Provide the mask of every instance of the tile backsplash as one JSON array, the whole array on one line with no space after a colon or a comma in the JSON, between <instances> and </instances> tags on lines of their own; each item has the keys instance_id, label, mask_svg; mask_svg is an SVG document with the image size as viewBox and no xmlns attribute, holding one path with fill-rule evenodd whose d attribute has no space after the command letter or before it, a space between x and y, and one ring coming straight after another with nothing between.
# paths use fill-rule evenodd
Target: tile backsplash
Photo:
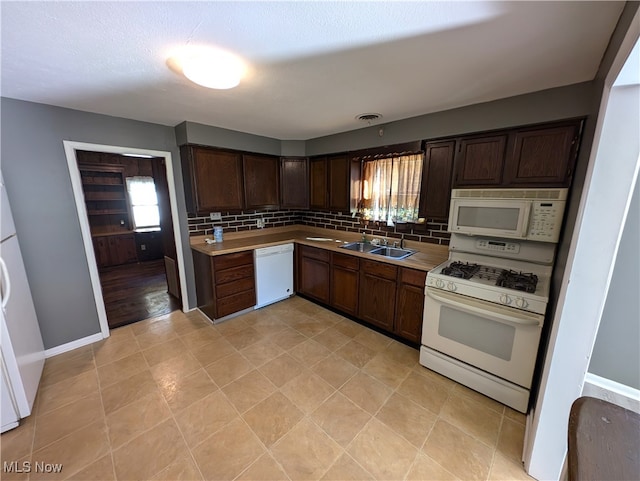
<instances>
[{"instance_id":1,"label":"tile backsplash","mask_svg":"<svg viewBox=\"0 0 640 481\"><path fill-rule=\"evenodd\" d=\"M297 210L280 210L258 211L253 210L236 213L222 213L222 219L213 221L207 216L200 217L189 214L189 235L213 235L213 226L222 226L225 232L238 232L258 229L259 220L264 220L264 228L288 226L297 224L349 232L365 233L369 236L377 237L404 238L408 240L445 245L449 244L450 234L446 231L447 223L427 218L424 224L398 224L394 227L381 226L374 223L362 225L359 218L337 212L328 212Z\"/></svg>"}]
</instances>

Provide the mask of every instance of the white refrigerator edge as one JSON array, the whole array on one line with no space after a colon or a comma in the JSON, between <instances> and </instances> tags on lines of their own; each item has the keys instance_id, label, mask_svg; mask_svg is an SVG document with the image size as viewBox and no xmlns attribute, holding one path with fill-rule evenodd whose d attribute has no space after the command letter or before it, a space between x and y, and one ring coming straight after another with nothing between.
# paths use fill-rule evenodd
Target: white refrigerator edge
<instances>
[{"instance_id":1,"label":"white refrigerator edge","mask_svg":"<svg viewBox=\"0 0 640 481\"><path fill-rule=\"evenodd\" d=\"M0 311L1 329L0 334L1 402L0 407L3 432L16 427L20 419L30 416L44 366L44 348L40 330L17 237L6 190L0 172L0 297L1 307Z\"/></svg>"}]
</instances>

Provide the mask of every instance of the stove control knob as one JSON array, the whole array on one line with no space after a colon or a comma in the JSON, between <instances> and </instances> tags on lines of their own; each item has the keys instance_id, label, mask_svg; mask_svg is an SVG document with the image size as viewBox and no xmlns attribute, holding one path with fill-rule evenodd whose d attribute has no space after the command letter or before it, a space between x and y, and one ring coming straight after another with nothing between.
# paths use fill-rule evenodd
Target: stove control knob
<instances>
[{"instance_id":1,"label":"stove control knob","mask_svg":"<svg viewBox=\"0 0 640 481\"><path fill-rule=\"evenodd\" d=\"M438 288L443 289L445 285L444 281L440 279L437 279L435 282L435 286Z\"/></svg>"},{"instance_id":2,"label":"stove control knob","mask_svg":"<svg viewBox=\"0 0 640 481\"><path fill-rule=\"evenodd\" d=\"M521 298L517 298L515 302L516 306L519 308L523 309L529 306L528 302L525 299Z\"/></svg>"},{"instance_id":3,"label":"stove control knob","mask_svg":"<svg viewBox=\"0 0 640 481\"><path fill-rule=\"evenodd\" d=\"M503 293L500 297L500 302L504 304L510 304L512 300L508 295L504 294Z\"/></svg>"},{"instance_id":4,"label":"stove control knob","mask_svg":"<svg viewBox=\"0 0 640 481\"><path fill-rule=\"evenodd\" d=\"M450 281L447 285L447 289L450 291L454 291L458 288L457 287L455 283Z\"/></svg>"}]
</instances>

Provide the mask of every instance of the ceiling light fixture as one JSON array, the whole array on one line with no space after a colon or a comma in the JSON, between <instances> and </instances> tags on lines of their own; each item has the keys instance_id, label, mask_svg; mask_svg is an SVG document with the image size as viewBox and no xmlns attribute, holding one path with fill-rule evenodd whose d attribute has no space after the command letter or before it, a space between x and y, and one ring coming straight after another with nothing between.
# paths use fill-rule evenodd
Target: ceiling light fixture
<instances>
[{"instance_id":1,"label":"ceiling light fixture","mask_svg":"<svg viewBox=\"0 0 640 481\"><path fill-rule=\"evenodd\" d=\"M179 65L182 72L189 80L204 87L216 89L229 89L237 86L246 72L246 65L239 57L224 50L208 47L187 46L172 57L169 62Z\"/></svg>"}]
</instances>

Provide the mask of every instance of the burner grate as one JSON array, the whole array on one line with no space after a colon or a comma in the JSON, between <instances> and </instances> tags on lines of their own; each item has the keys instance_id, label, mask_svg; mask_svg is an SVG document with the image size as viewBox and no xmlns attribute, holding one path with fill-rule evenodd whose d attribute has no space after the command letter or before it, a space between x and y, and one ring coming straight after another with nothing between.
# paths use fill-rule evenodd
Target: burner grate
<instances>
[{"instance_id":1,"label":"burner grate","mask_svg":"<svg viewBox=\"0 0 640 481\"><path fill-rule=\"evenodd\" d=\"M535 274L529 273L524 273L511 270L503 270L501 274L498 278L496 284L498 286L530 293L534 293L536 289L538 278Z\"/></svg>"},{"instance_id":2,"label":"burner grate","mask_svg":"<svg viewBox=\"0 0 640 481\"><path fill-rule=\"evenodd\" d=\"M453 277L464 279L469 279L482 267L477 264L464 263L455 261L457 262L453 262L441 270L441 274Z\"/></svg>"}]
</instances>

